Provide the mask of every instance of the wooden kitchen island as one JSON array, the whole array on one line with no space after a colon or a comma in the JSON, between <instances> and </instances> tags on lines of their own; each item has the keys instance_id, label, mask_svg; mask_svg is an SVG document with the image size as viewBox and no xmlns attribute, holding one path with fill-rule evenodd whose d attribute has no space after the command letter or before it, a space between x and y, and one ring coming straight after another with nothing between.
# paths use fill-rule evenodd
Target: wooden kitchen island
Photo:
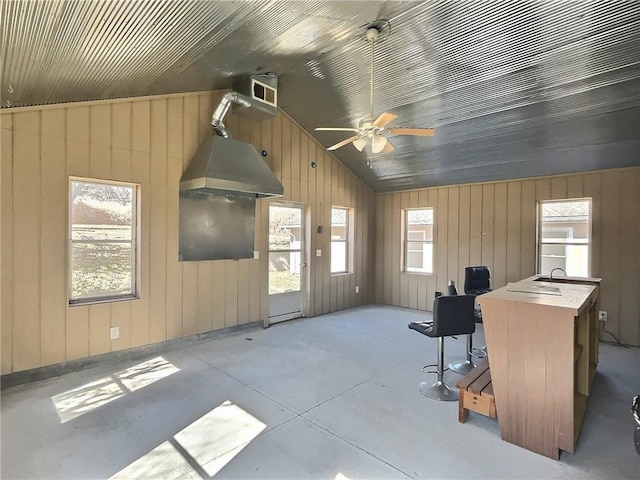
<instances>
[{"instance_id":1,"label":"wooden kitchen island","mask_svg":"<svg viewBox=\"0 0 640 480\"><path fill-rule=\"evenodd\" d=\"M558 283L531 277L477 297L477 302L481 306L495 400L502 439L557 460L562 449L573 454L584 417L597 362L597 328L598 284Z\"/></svg>"}]
</instances>

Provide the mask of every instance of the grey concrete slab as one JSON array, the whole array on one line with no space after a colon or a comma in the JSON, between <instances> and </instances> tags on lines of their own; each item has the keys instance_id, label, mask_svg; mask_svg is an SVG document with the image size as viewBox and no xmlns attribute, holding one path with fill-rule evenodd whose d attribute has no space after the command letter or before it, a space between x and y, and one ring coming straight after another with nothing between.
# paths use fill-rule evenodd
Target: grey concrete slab
<instances>
[{"instance_id":1,"label":"grey concrete slab","mask_svg":"<svg viewBox=\"0 0 640 480\"><path fill-rule=\"evenodd\" d=\"M420 320L430 318L430 314L404 309L390 309L383 312L373 306L357 310L359 315L366 316L365 324L349 321L350 315L344 312L325 317L317 322L301 320L273 326L261 334L252 336L250 342L235 339L225 343L232 343L236 348L217 348L219 341L215 340L191 349L193 354L300 414L301 413L347 390L371 377L384 368L389 368L410 357L418 358L425 356L421 349L425 344L421 335L412 336L407 326L407 318ZM413 348L406 348L406 342L413 344ZM397 337L403 337L403 342L398 342ZM435 359L435 352L430 358Z\"/></svg>"},{"instance_id":2,"label":"grey concrete slab","mask_svg":"<svg viewBox=\"0 0 640 480\"><path fill-rule=\"evenodd\" d=\"M626 349L602 344L597 379L575 456L563 452L559 463L502 441L497 421L472 413L466 425L457 423L457 404L428 400L417 391L419 381L435 381L435 375L422 374L421 367L436 360L436 341L408 330L407 323L430 318L428 313L387 306L368 306L310 319L295 320L262 330L244 331L141 360L109 363L45 381L9 388L1 393L1 478L249 478L320 478L332 480L372 478L640 478L640 457L635 454L632 442L634 424L630 411L631 396L640 393L640 349ZM465 337L445 340L446 363L464 358ZM461 376L447 371L444 378L453 385ZM475 336L477 345L483 343L481 327Z\"/></svg>"},{"instance_id":3,"label":"grey concrete slab","mask_svg":"<svg viewBox=\"0 0 640 480\"><path fill-rule=\"evenodd\" d=\"M472 413L468 423L462 424L457 423L457 402L438 402L422 396L417 389L417 380L433 380L433 375L416 374L414 366L404 363L307 412L305 417L416 478L563 478L567 466L502 441L496 421ZM453 384L456 380L455 373L444 377Z\"/></svg>"},{"instance_id":4,"label":"grey concrete slab","mask_svg":"<svg viewBox=\"0 0 640 480\"><path fill-rule=\"evenodd\" d=\"M289 342L287 346L257 345L255 349L217 361L206 354L201 357L223 371L297 413L303 412L345 391L373 375L347 362L323 349L303 341ZM193 352L198 356L202 352ZM278 353L274 354L274 348Z\"/></svg>"},{"instance_id":5,"label":"grey concrete slab","mask_svg":"<svg viewBox=\"0 0 640 480\"><path fill-rule=\"evenodd\" d=\"M395 479L408 478L405 474L362 450L327 432L310 422L298 417L268 432L251 443L220 471L219 478L238 479L319 479L342 480L367 479Z\"/></svg>"},{"instance_id":6,"label":"grey concrete slab","mask_svg":"<svg viewBox=\"0 0 640 480\"><path fill-rule=\"evenodd\" d=\"M167 364L178 370L164 376L160 369L148 371L137 371L124 382L117 374L146 361L129 362L73 373L59 378L11 389L2 396L2 478L107 478L124 468L229 399L255 413L271 428L291 418L294 414L237 381L186 352L173 352L163 356Z\"/></svg>"}]
</instances>

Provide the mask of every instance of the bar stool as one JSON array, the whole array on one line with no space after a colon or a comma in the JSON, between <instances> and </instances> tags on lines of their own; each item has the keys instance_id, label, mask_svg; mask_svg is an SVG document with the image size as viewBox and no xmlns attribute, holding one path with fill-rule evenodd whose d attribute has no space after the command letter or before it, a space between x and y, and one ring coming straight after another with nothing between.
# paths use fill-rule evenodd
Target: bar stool
<instances>
[{"instance_id":1,"label":"bar stool","mask_svg":"<svg viewBox=\"0 0 640 480\"><path fill-rule=\"evenodd\" d=\"M468 333L467 337L466 360L462 362L449 364L449 369L457 373L464 375L467 374L477 366L473 363L472 357L473 345L473 335ZM458 295L457 289L454 281L450 280L448 284L448 295L453 296ZM474 312L475 315L475 309Z\"/></svg>"},{"instance_id":2,"label":"bar stool","mask_svg":"<svg viewBox=\"0 0 640 480\"><path fill-rule=\"evenodd\" d=\"M475 297L471 295L459 295L457 296L441 296L435 299L433 306L433 322L412 322L407 327L429 337L438 339L438 354L437 364L427 365L427 367L437 366L437 371L428 373L437 373L437 381L432 385L422 381L419 385L419 391L424 395L435 400L454 401L458 399L458 391L444 383L444 336L471 334L475 331L474 311Z\"/></svg>"},{"instance_id":3,"label":"bar stool","mask_svg":"<svg viewBox=\"0 0 640 480\"><path fill-rule=\"evenodd\" d=\"M490 269L486 266L470 266L465 268L465 275L464 290L466 294L478 296L492 291L490 284ZM485 358L487 355L486 345L481 348L470 348L471 355L477 358ZM478 307L475 312L476 323L483 323L481 310Z\"/></svg>"}]
</instances>

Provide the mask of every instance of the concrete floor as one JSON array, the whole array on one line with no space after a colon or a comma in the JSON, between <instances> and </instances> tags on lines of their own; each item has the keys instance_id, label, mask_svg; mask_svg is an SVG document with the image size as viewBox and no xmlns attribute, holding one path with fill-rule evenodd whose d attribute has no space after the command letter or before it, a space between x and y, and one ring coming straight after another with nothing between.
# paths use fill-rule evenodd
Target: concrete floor
<instances>
[{"instance_id":1,"label":"concrete floor","mask_svg":"<svg viewBox=\"0 0 640 480\"><path fill-rule=\"evenodd\" d=\"M466 425L457 423L457 402L437 402L419 395L417 383L435 378L421 372L421 367L436 360L436 341L407 330L407 322L426 319L430 314L399 308L373 305L310 319L295 320L266 329L251 330L138 360L103 365L53 379L13 388L2 393L1 435L1 478L226 478L314 478L336 480L367 478L567 478L640 479L640 458L635 452L632 439L634 424L630 409L631 396L640 393L640 349L601 345L601 362L577 450L555 461L501 441L497 421L472 413ZM463 358L464 338L444 341L447 361ZM449 371L445 376L453 385L459 376ZM482 330L476 333L476 345L482 342Z\"/></svg>"}]
</instances>

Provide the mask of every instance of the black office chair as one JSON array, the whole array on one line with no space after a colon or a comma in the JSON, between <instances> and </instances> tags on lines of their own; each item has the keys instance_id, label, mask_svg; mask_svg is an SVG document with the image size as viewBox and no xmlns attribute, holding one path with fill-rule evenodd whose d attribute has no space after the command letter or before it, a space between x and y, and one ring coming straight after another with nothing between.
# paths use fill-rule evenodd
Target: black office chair
<instances>
[{"instance_id":1,"label":"black office chair","mask_svg":"<svg viewBox=\"0 0 640 480\"><path fill-rule=\"evenodd\" d=\"M491 291L490 284L490 272L488 267L484 266L471 266L465 268L465 279L464 288L465 294L472 295L480 295Z\"/></svg>"},{"instance_id":2,"label":"black office chair","mask_svg":"<svg viewBox=\"0 0 640 480\"><path fill-rule=\"evenodd\" d=\"M465 294L474 295L481 295L493 291L490 287L490 272L488 266L471 266L465 268L465 281L464 288ZM487 356L486 345L481 348L471 348L471 355L479 358L483 358ZM476 316L476 323L482 323L482 312L478 307L475 314Z\"/></svg>"},{"instance_id":3,"label":"black office chair","mask_svg":"<svg viewBox=\"0 0 640 480\"><path fill-rule=\"evenodd\" d=\"M474 295L459 295L457 296L442 296L435 299L433 306L433 322L413 322L408 325L409 328L429 337L438 338L438 358L436 366L437 380L435 384L429 385L425 382L420 382L419 389L422 394L435 400L454 401L458 399L458 392L445 384L443 379L444 371L444 336L471 334L475 331L474 310Z\"/></svg>"},{"instance_id":4,"label":"black office chair","mask_svg":"<svg viewBox=\"0 0 640 480\"><path fill-rule=\"evenodd\" d=\"M468 333L467 337L467 341L466 360L462 362L449 364L449 369L457 373L464 375L468 374L476 366L473 362L472 358L473 342L473 335ZM457 288L454 281L450 280L448 284L448 296L454 296L458 295ZM474 309L474 316L478 311ZM478 323L476 318L474 318L475 323Z\"/></svg>"}]
</instances>

